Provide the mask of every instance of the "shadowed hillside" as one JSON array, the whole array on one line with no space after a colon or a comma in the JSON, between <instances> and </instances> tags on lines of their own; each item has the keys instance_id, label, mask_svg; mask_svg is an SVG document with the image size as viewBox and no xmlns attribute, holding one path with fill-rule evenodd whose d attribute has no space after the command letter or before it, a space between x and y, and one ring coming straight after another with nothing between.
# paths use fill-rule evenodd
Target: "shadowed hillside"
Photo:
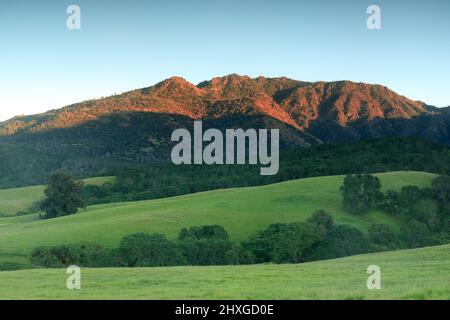
<instances>
[{"instance_id":1,"label":"shadowed hillside","mask_svg":"<svg viewBox=\"0 0 450 320\"><path fill-rule=\"evenodd\" d=\"M347 81L310 83L284 78L251 78L234 74L217 78L194 85L179 77L170 78L152 86L101 99L86 101L38 115L19 117L0 123L0 187L20 186L41 183L48 174L58 170L69 170L79 177L97 176L109 174L111 169L142 164L168 163L173 144L170 140L172 131L183 126L192 130L194 119L204 120L204 128L217 128L223 131L227 128L280 129L281 149L297 149L326 143L397 136L409 136L430 140L442 144L450 144L450 114L447 109L438 109L399 95L385 87Z\"/></svg>"}]
</instances>

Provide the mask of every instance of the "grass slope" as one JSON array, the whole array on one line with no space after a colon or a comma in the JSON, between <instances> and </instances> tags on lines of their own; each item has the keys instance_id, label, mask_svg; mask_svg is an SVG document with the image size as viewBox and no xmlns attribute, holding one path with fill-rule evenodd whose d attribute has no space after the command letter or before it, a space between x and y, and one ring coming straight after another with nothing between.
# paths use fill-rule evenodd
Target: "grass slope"
<instances>
[{"instance_id":1,"label":"grass slope","mask_svg":"<svg viewBox=\"0 0 450 320\"><path fill-rule=\"evenodd\" d=\"M19 263L24 267L29 267L27 257L32 249L41 245L52 245L77 242L84 240L101 244L110 247L116 246L123 236L134 232L163 233L173 240L181 228L194 225L217 224L223 225L229 232L233 241L241 240L273 223L301 221L305 220L317 209L329 210L338 224L349 224L366 231L370 224L376 222L389 225L395 233L399 231L399 221L384 213L376 211L360 216L351 215L343 211L339 189L344 176L329 176L291 181L265 186L212 191L166 199L90 206L86 211L70 216L47 220L39 220L37 215L30 215L0 219L0 264L7 262ZM429 186L435 175L421 172L392 172L378 175L385 189L389 188L397 189L405 185Z\"/></svg>"},{"instance_id":2,"label":"grass slope","mask_svg":"<svg viewBox=\"0 0 450 320\"><path fill-rule=\"evenodd\" d=\"M450 299L450 245L364 255L295 265L262 265L240 266L146 268L124 269L81 269L81 290L75 291L68 290L65 286L67 275L64 269L15 271L9 272L0 272L0 299ZM366 270L369 265L378 265L381 269L381 290L368 290L366 286L367 278Z\"/></svg>"},{"instance_id":3,"label":"grass slope","mask_svg":"<svg viewBox=\"0 0 450 320\"><path fill-rule=\"evenodd\" d=\"M9 189L4 189L0 190L0 214L6 216L11 216L15 215L19 211L25 211L29 209L33 203L39 200L44 197L44 186L34 186L30 187L19 188ZM92 185L101 185L107 182L112 182L114 178L112 177L98 177L94 178L90 178L83 180L85 184Z\"/></svg>"}]
</instances>

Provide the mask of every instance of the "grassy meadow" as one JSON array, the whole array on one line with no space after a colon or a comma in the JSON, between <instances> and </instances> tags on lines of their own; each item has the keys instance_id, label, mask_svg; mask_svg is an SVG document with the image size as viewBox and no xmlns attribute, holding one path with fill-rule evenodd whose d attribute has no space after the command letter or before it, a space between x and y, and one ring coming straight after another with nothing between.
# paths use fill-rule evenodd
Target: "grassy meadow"
<instances>
[{"instance_id":1,"label":"grassy meadow","mask_svg":"<svg viewBox=\"0 0 450 320\"><path fill-rule=\"evenodd\" d=\"M450 245L445 245L418 249L369 254L302 264L199 267L131 268L81 269L81 290L66 290L66 269L52 269L9 271L0 272L0 299L450 299ZM368 276L366 270L369 265L378 265L381 270L381 290L368 290L366 284Z\"/></svg>"},{"instance_id":2,"label":"grassy meadow","mask_svg":"<svg viewBox=\"0 0 450 320\"><path fill-rule=\"evenodd\" d=\"M39 246L74 243L82 240L96 243L109 247L115 247L123 236L136 232L163 233L170 239L175 239L181 228L197 225L218 224L225 226L233 241L240 241L273 223L303 221L307 219L315 210L322 209L329 211L337 224L350 224L366 232L369 225L374 222L386 224L395 232L399 231L400 225L399 221L385 213L376 211L360 216L348 214L342 209L340 189L344 176L329 176L296 180L263 186L211 191L165 199L144 201L106 204L92 206L74 215L45 220L40 220L37 214L0 218L0 263L12 262L25 268L29 267L28 256L32 249ZM384 188L398 189L406 185L430 186L434 175L420 172L391 172L378 175ZM22 189L16 189L19 194Z\"/></svg>"}]
</instances>

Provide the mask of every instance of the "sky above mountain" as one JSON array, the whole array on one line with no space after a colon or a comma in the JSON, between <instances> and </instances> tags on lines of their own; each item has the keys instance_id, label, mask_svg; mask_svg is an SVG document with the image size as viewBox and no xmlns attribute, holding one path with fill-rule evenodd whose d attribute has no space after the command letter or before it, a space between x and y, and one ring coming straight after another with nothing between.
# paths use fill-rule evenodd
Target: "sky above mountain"
<instances>
[{"instance_id":1,"label":"sky above mountain","mask_svg":"<svg viewBox=\"0 0 450 320\"><path fill-rule=\"evenodd\" d=\"M306 81L319 81L348 80L382 84L407 97L438 106L450 105L450 2L445 0L415 1L396 0L318 1L249 0L137 1L74 0L68 1L41 1L1 0L0 8L0 121L15 115L41 112L91 98L95 98L147 86L174 75L179 75L194 83L220 75L235 73L266 77L283 76ZM367 6L377 4L381 9L382 30L368 30L366 26ZM67 7L76 3L81 9L81 30L66 29Z\"/></svg>"}]
</instances>

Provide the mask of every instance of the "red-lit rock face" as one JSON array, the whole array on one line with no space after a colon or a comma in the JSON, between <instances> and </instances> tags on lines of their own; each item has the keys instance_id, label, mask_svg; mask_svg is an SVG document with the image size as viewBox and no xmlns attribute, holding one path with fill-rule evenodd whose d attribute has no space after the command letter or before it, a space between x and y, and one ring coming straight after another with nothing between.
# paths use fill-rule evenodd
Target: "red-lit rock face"
<instances>
[{"instance_id":1,"label":"red-lit rock face","mask_svg":"<svg viewBox=\"0 0 450 320\"><path fill-rule=\"evenodd\" d=\"M397 94L383 86L349 82L350 81L308 83L284 78L267 78L261 77L254 79L233 74L203 82L196 86L179 77L173 77L148 88L141 89L101 99L87 101L39 115L26 117L17 117L0 124L0 135L10 135L20 131L36 132L54 128L72 127L115 112L148 112L184 115L195 119L206 118L217 118L238 115L266 115L279 120L300 130L308 128L312 122L335 122L344 127L354 121L362 119L370 121L376 118L390 119L399 118L409 119L420 114L430 113L424 103L413 101Z\"/></svg>"}]
</instances>

